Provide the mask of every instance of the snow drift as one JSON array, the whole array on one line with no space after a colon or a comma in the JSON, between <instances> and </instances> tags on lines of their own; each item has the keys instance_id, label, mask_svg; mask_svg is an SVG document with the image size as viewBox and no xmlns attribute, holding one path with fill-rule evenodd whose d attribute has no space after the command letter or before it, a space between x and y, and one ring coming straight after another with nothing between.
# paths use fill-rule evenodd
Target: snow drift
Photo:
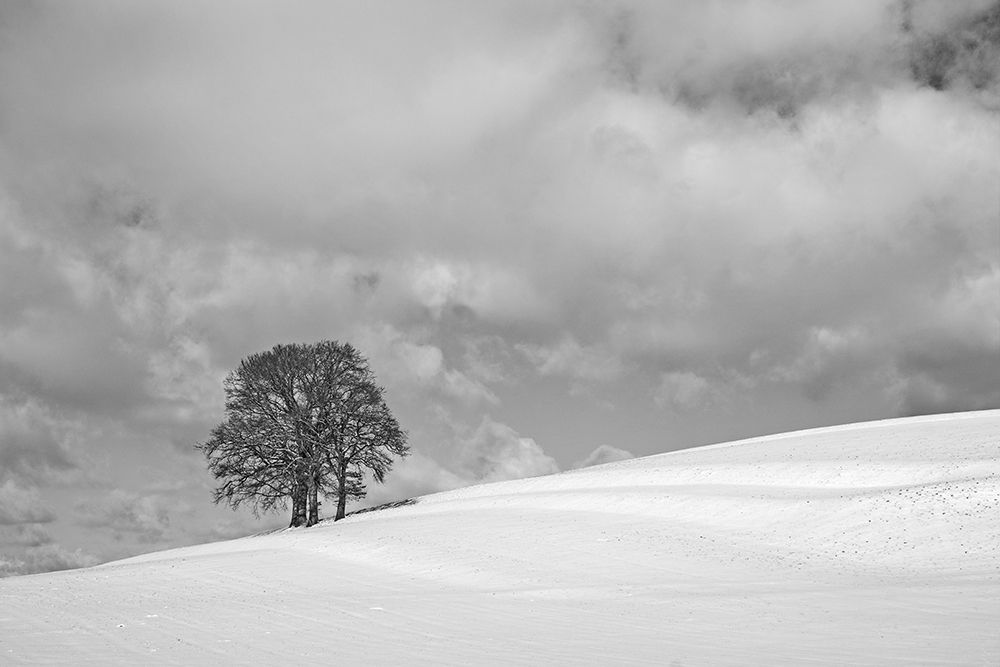
<instances>
[{"instance_id":1,"label":"snow drift","mask_svg":"<svg viewBox=\"0 0 1000 667\"><path fill-rule=\"evenodd\" d=\"M877 422L785 434L646 457L543 477L477 486L420 498L414 504L355 515L333 524L150 554L82 570L0 580L0 664L51 662L79 664L302 664L358 661L367 664L471 664L828 665L1000 664L1000 410Z\"/></svg>"}]
</instances>

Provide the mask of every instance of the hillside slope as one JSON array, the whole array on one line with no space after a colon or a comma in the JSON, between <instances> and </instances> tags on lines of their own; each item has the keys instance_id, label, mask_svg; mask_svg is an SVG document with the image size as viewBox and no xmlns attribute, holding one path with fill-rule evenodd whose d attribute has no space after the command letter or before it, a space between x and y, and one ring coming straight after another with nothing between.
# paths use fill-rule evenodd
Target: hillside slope
<instances>
[{"instance_id":1,"label":"hillside slope","mask_svg":"<svg viewBox=\"0 0 1000 667\"><path fill-rule=\"evenodd\" d=\"M151 554L83 570L0 580L0 663L151 664L363 662L367 664L471 664L828 665L1000 664L1000 410L869 423L780 435L659 455L544 477L477 486L420 498L414 505L356 515L333 524Z\"/></svg>"}]
</instances>

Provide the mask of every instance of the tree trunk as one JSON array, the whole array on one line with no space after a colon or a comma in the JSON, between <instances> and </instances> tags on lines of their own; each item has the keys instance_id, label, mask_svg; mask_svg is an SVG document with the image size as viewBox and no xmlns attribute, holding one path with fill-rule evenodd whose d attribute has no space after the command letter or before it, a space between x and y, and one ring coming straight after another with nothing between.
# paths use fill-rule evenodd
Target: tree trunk
<instances>
[{"instance_id":1,"label":"tree trunk","mask_svg":"<svg viewBox=\"0 0 1000 667\"><path fill-rule=\"evenodd\" d=\"M347 478L346 469L341 469L338 474L338 501L336 514L334 520L336 521L344 518L346 514L347 484Z\"/></svg>"},{"instance_id":2,"label":"tree trunk","mask_svg":"<svg viewBox=\"0 0 1000 667\"><path fill-rule=\"evenodd\" d=\"M308 513L307 526L313 526L319 522L319 511L320 503L318 499L318 490L319 484L318 475L314 475L310 480L308 492L308 500L309 504Z\"/></svg>"},{"instance_id":3,"label":"tree trunk","mask_svg":"<svg viewBox=\"0 0 1000 667\"><path fill-rule=\"evenodd\" d=\"M293 488L292 501L292 515L290 527L298 527L306 525L307 519L307 486L301 480L297 480Z\"/></svg>"}]
</instances>

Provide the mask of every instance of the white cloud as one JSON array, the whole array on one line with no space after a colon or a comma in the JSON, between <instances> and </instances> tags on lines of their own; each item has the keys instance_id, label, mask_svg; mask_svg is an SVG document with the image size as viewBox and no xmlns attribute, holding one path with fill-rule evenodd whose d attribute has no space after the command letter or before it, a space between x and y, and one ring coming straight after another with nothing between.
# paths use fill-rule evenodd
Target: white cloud
<instances>
[{"instance_id":1,"label":"white cloud","mask_svg":"<svg viewBox=\"0 0 1000 667\"><path fill-rule=\"evenodd\" d=\"M412 452L409 456L394 463L391 471L383 484L368 483L368 492L362 506L373 506L466 486L474 482L447 469L432 459L418 452Z\"/></svg>"},{"instance_id":2,"label":"white cloud","mask_svg":"<svg viewBox=\"0 0 1000 667\"><path fill-rule=\"evenodd\" d=\"M490 322L501 323L545 319L546 307L521 267L505 267L497 264L461 262L418 260L409 270L407 278L416 300L430 311L435 318L440 318L446 308L467 308L477 317Z\"/></svg>"},{"instance_id":3,"label":"white cloud","mask_svg":"<svg viewBox=\"0 0 1000 667\"><path fill-rule=\"evenodd\" d=\"M369 356L377 373L387 381L402 388L434 389L441 396L467 404L483 403L496 404L499 400L487 385L456 368L447 366L442 350L435 345L411 341L406 334L388 324L377 328L362 329L357 337L362 350Z\"/></svg>"},{"instance_id":4,"label":"white cloud","mask_svg":"<svg viewBox=\"0 0 1000 667\"><path fill-rule=\"evenodd\" d=\"M837 330L825 327L814 327L809 330L800 349L792 351L792 360L775 365L768 374L766 379L775 382L785 382L801 386L807 395L815 399L821 398L845 377L861 375L873 355L873 344L867 332L859 327L842 330Z\"/></svg>"},{"instance_id":5,"label":"white cloud","mask_svg":"<svg viewBox=\"0 0 1000 667\"><path fill-rule=\"evenodd\" d=\"M0 552L0 578L9 576L22 575L70 569L95 565L99 562L97 558L81 549L69 550L55 544L47 544L38 547L21 550Z\"/></svg>"},{"instance_id":6,"label":"white cloud","mask_svg":"<svg viewBox=\"0 0 1000 667\"><path fill-rule=\"evenodd\" d=\"M464 464L476 481L487 482L515 479L551 474L559 471L558 465L533 439L521 436L513 429L486 416L467 440L463 443L462 454Z\"/></svg>"},{"instance_id":7,"label":"white cloud","mask_svg":"<svg viewBox=\"0 0 1000 667\"><path fill-rule=\"evenodd\" d=\"M656 405L661 408L677 409L686 411L699 409L714 398L715 391L709 381L704 377L689 371L664 373L661 377L660 382L653 395L653 400Z\"/></svg>"},{"instance_id":8,"label":"white cloud","mask_svg":"<svg viewBox=\"0 0 1000 667\"><path fill-rule=\"evenodd\" d=\"M631 459L636 457L633 453L627 450L604 444L597 447L585 458L574 463L571 468L576 469Z\"/></svg>"},{"instance_id":9,"label":"white cloud","mask_svg":"<svg viewBox=\"0 0 1000 667\"><path fill-rule=\"evenodd\" d=\"M10 525L40 523L47 523L55 520L55 514L43 502L38 490L34 488L22 486L9 479L0 484L0 525Z\"/></svg>"},{"instance_id":10,"label":"white cloud","mask_svg":"<svg viewBox=\"0 0 1000 667\"><path fill-rule=\"evenodd\" d=\"M535 367L540 375L550 375L566 377L577 380L592 382L610 381L620 377L624 371L623 365L617 356L605 347L583 346L571 336L566 336L553 346L519 345L517 349L522 352Z\"/></svg>"},{"instance_id":11,"label":"white cloud","mask_svg":"<svg viewBox=\"0 0 1000 667\"><path fill-rule=\"evenodd\" d=\"M444 306L452 299L459 284L459 278L453 269L443 263L435 263L415 269L412 283L414 292L419 302L434 312L439 317Z\"/></svg>"}]
</instances>

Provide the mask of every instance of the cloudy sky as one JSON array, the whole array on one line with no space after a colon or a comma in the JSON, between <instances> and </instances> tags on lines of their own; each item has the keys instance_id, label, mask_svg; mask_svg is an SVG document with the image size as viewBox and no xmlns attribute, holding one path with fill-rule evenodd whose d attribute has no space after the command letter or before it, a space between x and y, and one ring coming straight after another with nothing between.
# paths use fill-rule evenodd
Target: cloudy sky
<instances>
[{"instance_id":1,"label":"cloudy sky","mask_svg":"<svg viewBox=\"0 0 1000 667\"><path fill-rule=\"evenodd\" d=\"M281 342L350 341L368 355L414 451L369 498L376 503L480 481L543 474L596 462L799 428L914 414L1000 406L1000 2L897 1L442 2L253 3L7 2L0 9L0 575L41 571L247 533L288 522L284 514L263 521L210 504L212 482L194 445L223 417L222 380L242 357Z\"/></svg>"}]
</instances>

